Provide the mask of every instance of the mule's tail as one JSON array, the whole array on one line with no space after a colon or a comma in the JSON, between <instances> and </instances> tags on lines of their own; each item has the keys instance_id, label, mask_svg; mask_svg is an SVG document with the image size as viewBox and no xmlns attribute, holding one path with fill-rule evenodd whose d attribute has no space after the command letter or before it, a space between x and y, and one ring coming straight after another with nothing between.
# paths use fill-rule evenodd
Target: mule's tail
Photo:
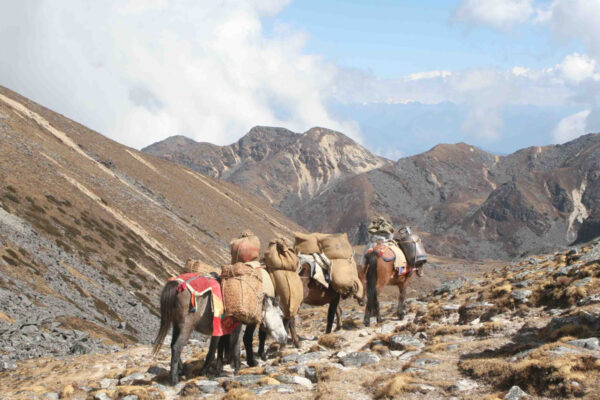
<instances>
[{"instance_id":1,"label":"mule's tail","mask_svg":"<svg viewBox=\"0 0 600 400\"><path fill-rule=\"evenodd\" d=\"M165 338L168 333L173 321L177 298L177 288L179 284L177 281L169 281L162 290L160 304L161 319L160 328L156 338L153 344L153 356L157 354L163 343Z\"/></svg>"},{"instance_id":2,"label":"mule's tail","mask_svg":"<svg viewBox=\"0 0 600 400\"><path fill-rule=\"evenodd\" d=\"M377 277L378 273L377 269L378 257L376 252L372 252L366 255L367 271L366 277L367 289L367 302L369 307L372 307L376 305L377 291Z\"/></svg>"}]
</instances>

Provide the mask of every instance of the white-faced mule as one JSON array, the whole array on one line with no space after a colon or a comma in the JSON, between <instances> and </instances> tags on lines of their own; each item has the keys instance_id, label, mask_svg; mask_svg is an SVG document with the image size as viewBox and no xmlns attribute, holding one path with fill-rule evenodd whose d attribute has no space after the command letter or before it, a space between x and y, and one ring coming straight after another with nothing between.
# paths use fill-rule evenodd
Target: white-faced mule
<instances>
[{"instance_id":1,"label":"white-faced mule","mask_svg":"<svg viewBox=\"0 0 600 400\"><path fill-rule=\"evenodd\" d=\"M268 296L264 296L263 301L262 321L259 326L259 334L261 346L259 348L259 356L264 358L264 343L267 335L271 336L279 345L284 345L287 341L287 333L284 322L284 314L280 307L279 300ZM229 335L223 337L219 347L219 358L222 359L224 351L230 350L231 365L236 372L241 368L241 334L242 326L240 325ZM257 325L247 325L243 336L243 340L246 352L246 358L248 366L252 367L258 364L255 359L252 345L254 333Z\"/></svg>"}]
</instances>

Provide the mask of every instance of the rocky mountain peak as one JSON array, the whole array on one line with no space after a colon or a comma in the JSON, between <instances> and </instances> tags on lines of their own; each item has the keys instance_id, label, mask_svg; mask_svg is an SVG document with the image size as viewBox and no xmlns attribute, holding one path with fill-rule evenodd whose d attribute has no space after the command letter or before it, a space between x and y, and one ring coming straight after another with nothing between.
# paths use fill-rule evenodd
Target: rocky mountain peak
<instances>
[{"instance_id":1,"label":"rocky mountain peak","mask_svg":"<svg viewBox=\"0 0 600 400\"><path fill-rule=\"evenodd\" d=\"M389 164L389 161L375 155L342 133L320 127L313 127L301 135L282 128L258 126L253 128L237 142L228 146L204 147L192 143L185 147L175 146L166 149L164 143L168 143L171 139L146 147L143 151L179 162L194 170L231 181L267 199L281 210L293 209L301 201L312 197L326 189L337 181Z\"/></svg>"}]
</instances>

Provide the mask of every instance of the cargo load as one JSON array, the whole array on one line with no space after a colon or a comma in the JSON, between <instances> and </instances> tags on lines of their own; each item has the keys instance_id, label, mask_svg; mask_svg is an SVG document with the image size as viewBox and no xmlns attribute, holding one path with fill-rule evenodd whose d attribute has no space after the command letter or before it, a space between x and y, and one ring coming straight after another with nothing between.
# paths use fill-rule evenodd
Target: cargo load
<instances>
[{"instance_id":1,"label":"cargo load","mask_svg":"<svg viewBox=\"0 0 600 400\"><path fill-rule=\"evenodd\" d=\"M275 294L279 297L282 310L285 318L290 318L296 315L304 297L302 280L296 271L280 270L269 270L269 274L271 277L275 290Z\"/></svg>"},{"instance_id":2,"label":"cargo load","mask_svg":"<svg viewBox=\"0 0 600 400\"><path fill-rule=\"evenodd\" d=\"M294 250L290 247L285 239L281 238L279 239L275 239L271 241L264 255L264 261L269 270L284 270L297 272L298 264L298 258Z\"/></svg>"},{"instance_id":3,"label":"cargo load","mask_svg":"<svg viewBox=\"0 0 600 400\"><path fill-rule=\"evenodd\" d=\"M269 245L264 257L266 266L273 283L276 295L280 298L280 304L286 318L295 317L303 299L303 288L301 279L297 272L298 264L298 258L295 252L284 238L272 240Z\"/></svg>"},{"instance_id":4,"label":"cargo load","mask_svg":"<svg viewBox=\"0 0 600 400\"><path fill-rule=\"evenodd\" d=\"M231 250L231 263L234 264L241 261L243 263L258 260L260 253L260 239L250 231L243 231L239 238L235 239L230 242Z\"/></svg>"},{"instance_id":5,"label":"cargo load","mask_svg":"<svg viewBox=\"0 0 600 400\"><path fill-rule=\"evenodd\" d=\"M427 255L423 244L420 238L417 234L413 234L409 226L399 229L397 236L396 241L402 250L406 258L408 264L412 267L417 267L421 266L427 262Z\"/></svg>"},{"instance_id":6,"label":"cargo load","mask_svg":"<svg viewBox=\"0 0 600 400\"><path fill-rule=\"evenodd\" d=\"M321 252L325 254L330 260L337 259L348 259L353 257L353 249L345 232L340 234L319 234L319 245Z\"/></svg>"},{"instance_id":7,"label":"cargo load","mask_svg":"<svg viewBox=\"0 0 600 400\"><path fill-rule=\"evenodd\" d=\"M367 229L370 235L374 235L387 237L391 237L394 233L394 228L392 224L388 222L385 218L381 217L377 217L371 221Z\"/></svg>"},{"instance_id":8,"label":"cargo load","mask_svg":"<svg viewBox=\"0 0 600 400\"><path fill-rule=\"evenodd\" d=\"M260 270L246 264L240 262L232 265L224 265L221 272L223 298L226 315L231 316L246 324L256 324L261 321L262 313L262 308L264 293L262 277Z\"/></svg>"},{"instance_id":9,"label":"cargo load","mask_svg":"<svg viewBox=\"0 0 600 400\"><path fill-rule=\"evenodd\" d=\"M318 234L319 246L321 251L329 260L331 264L329 271L331 284L336 291L344 296L355 294L360 291L362 286L359 280L357 268L354 259L354 251L345 232L340 234Z\"/></svg>"},{"instance_id":10,"label":"cargo load","mask_svg":"<svg viewBox=\"0 0 600 400\"><path fill-rule=\"evenodd\" d=\"M216 277L218 277L219 273L218 269L215 267L207 264L200 260L188 259L186 263L184 268L186 273L199 273L205 275L211 275L216 274Z\"/></svg>"},{"instance_id":11,"label":"cargo load","mask_svg":"<svg viewBox=\"0 0 600 400\"><path fill-rule=\"evenodd\" d=\"M309 254L320 253L319 242L319 233L306 234L298 232L294 232L294 247L297 254Z\"/></svg>"}]
</instances>

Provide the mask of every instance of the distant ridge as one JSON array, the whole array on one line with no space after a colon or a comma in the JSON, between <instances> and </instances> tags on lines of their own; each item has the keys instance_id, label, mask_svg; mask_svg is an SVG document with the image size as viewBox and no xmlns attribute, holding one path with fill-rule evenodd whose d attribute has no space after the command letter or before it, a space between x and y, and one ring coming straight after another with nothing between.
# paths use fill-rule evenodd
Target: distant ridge
<instances>
[{"instance_id":1,"label":"distant ridge","mask_svg":"<svg viewBox=\"0 0 600 400\"><path fill-rule=\"evenodd\" d=\"M600 134L589 134L562 145L538 146L530 147L505 156L496 155L466 143L436 145L427 152L393 162L374 155L342 134L322 128L314 128L300 135L282 128L255 127L239 141L229 146L217 146L193 142L180 147L172 137L148 147L142 151L181 163L197 171L226 179L268 200L285 214L310 231L348 231L356 243L364 240L364 223L375 215L385 215L397 225L409 224L418 227L427 238L428 247L439 254L477 258L504 258L531 253L537 253L600 236Z\"/></svg>"}]
</instances>

